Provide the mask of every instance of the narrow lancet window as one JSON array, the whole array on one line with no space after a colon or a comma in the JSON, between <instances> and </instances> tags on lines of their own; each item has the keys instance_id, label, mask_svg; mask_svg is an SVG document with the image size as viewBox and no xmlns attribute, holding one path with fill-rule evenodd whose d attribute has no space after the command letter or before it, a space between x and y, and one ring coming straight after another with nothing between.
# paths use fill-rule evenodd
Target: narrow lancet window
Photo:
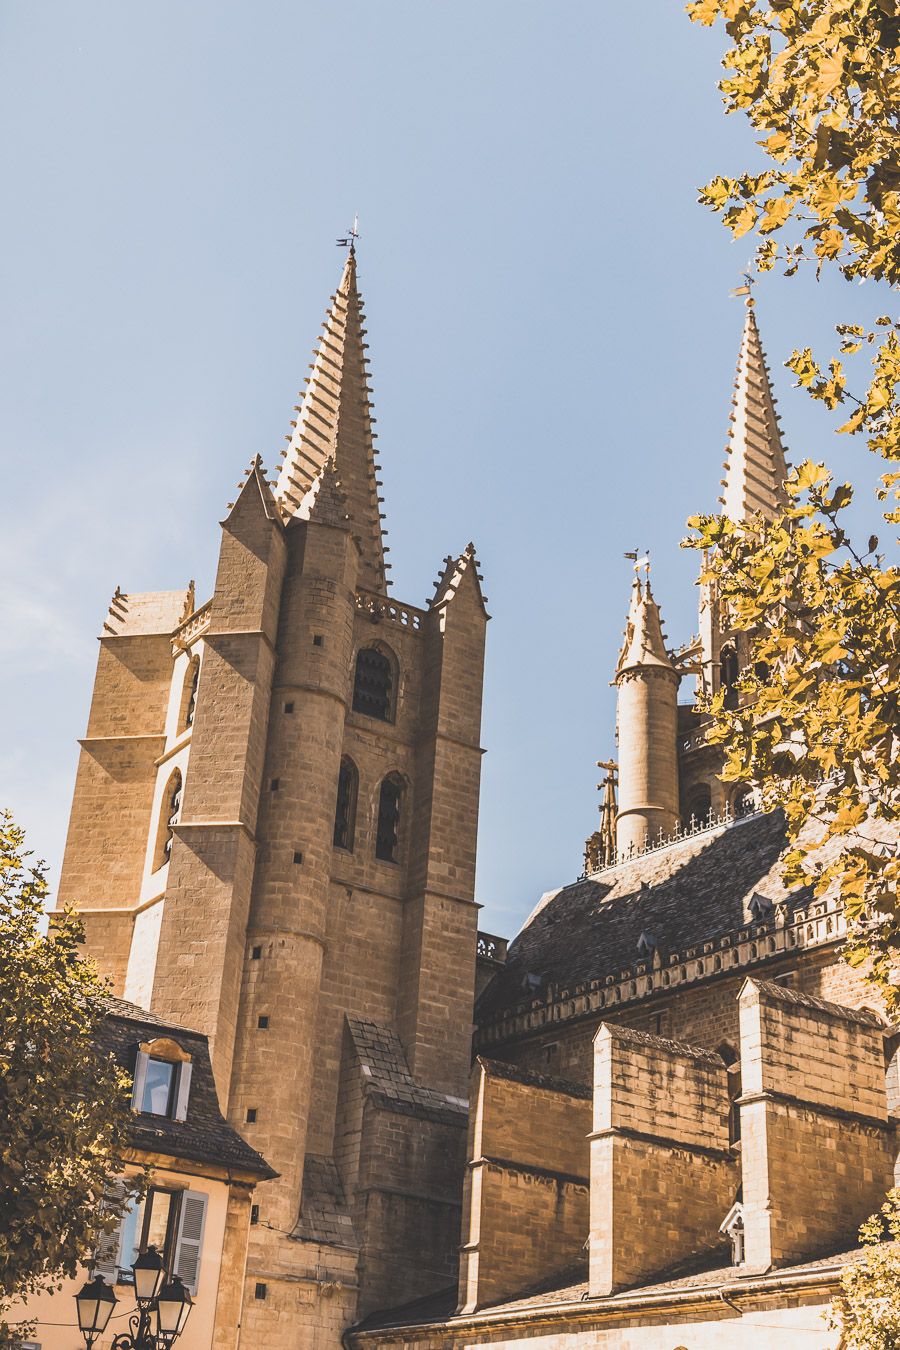
<instances>
[{"instance_id":1,"label":"narrow lancet window","mask_svg":"<svg viewBox=\"0 0 900 1350\"><path fill-rule=\"evenodd\" d=\"M185 727L192 726L195 716L200 674L200 660L196 657L192 660L189 672L188 698L185 713Z\"/></svg>"},{"instance_id":2,"label":"narrow lancet window","mask_svg":"<svg viewBox=\"0 0 900 1350\"><path fill-rule=\"evenodd\" d=\"M395 686L395 675L394 664L389 655L378 647L363 647L358 653L356 661L353 697L353 711L384 721L393 721L393 705Z\"/></svg>"},{"instance_id":3,"label":"narrow lancet window","mask_svg":"<svg viewBox=\"0 0 900 1350\"><path fill-rule=\"evenodd\" d=\"M708 825L711 817L711 792L708 786L700 786L689 796L684 823L686 829L700 829Z\"/></svg>"},{"instance_id":4,"label":"narrow lancet window","mask_svg":"<svg viewBox=\"0 0 900 1350\"><path fill-rule=\"evenodd\" d=\"M739 678L739 668L737 655L733 647L724 647L721 652L721 685L724 695L725 708L732 709L737 707L738 699L737 683Z\"/></svg>"},{"instance_id":5,"label":"narrow lancet window","mask_svg":"<svg viewBox=\"0 0 900 1350\"><path fill-rule=\"evenodd\" d=\"M376 858L384 861L397 862L398 857L403 791L403 782L399 774L391 774L383 780L380 788L378 818L376 840Z\"/></svg>"},{"instance_id":6,"label":"narrow lancet window","mask_svg":"<svg viewBox=\"0 0 900 1350\"><path fill-rule=\"evenodd\" d=\"M352 852L354 847L356 809L358 790L358 771L353 761L345 756L341 761L339 775L333 841L334 846Z\"/></svg>"},{"instance_id":7,"label":"narrow lancet window","mask_svg":"<svg viewBox=\"0 0 900 1350\"><path fill-rule=\"evenodd\" d=\"M171 854L174 834L174 826L179 822L183 790L182 773L176 769L168 781L163 795L154 861L154 872L169 862Z\"/></svg>"}]
</instances>

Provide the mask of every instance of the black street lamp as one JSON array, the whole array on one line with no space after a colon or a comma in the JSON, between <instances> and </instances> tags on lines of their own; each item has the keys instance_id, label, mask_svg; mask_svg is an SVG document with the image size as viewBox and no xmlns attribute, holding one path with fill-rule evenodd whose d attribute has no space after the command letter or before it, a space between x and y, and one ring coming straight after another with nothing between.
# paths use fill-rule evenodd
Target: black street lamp
<instances>
[{"instance_id":1,"label":"black street lamp","mask_svg":"<svg viewBox=\"0 0 900 1350\"><path fill-rule=\"evenodd\" d=\"M191 1295L177 1275L168 1280L161 1256L153 1246L136 1259L132 1266L137 1311L129 1318L129 1331L117 1334L112 1341L110 1350L169 1350L185 1328L192 1305ZM98 1338L103 1334L118 1301L114 1292L101 1276L96 1275L76 1296L79 1329L83 1334L87 1350L91 1350Z\"/></svg>"},{"instance_id":2,"label":"black street lamp","mask_svg":"<svg viewBox=\"0 0 900 1350\"><path fill-rule=\"evenodd\" d=\"M98 1274L83 1287L76 1296L76 1303L79 1328L85 1339L87 1350L90 1350L96 1340L105 1330L112 1312L118 1301L114 1292Z\"/></svg>"}]
</instances>

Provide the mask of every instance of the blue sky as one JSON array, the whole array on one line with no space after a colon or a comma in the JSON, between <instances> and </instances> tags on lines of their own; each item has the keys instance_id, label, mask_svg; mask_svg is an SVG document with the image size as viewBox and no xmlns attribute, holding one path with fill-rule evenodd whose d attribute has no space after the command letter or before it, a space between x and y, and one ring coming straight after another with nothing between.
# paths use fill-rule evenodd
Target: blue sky
<instances>
[{"instance_id":1,"label":"blue sky","mask_svg":"<svg viewBox=\"0 0 900 1350\"><path fill-rule=\"evenodd\" d=\"M223 509L254 452L274 467L342 259L333 242L360 211L360 278L366 302L395 595L422 604L444 555L476 540L490 604L478 895L484 928L511 935L541 892L578 874L584 837L596 824L596 760L614 752L612 672L631 580L625 549L652 549L656 587L673 644L696 631L695 556L678 551L688 514L715 506L743 308L729 297L750 252L695 202L697 184L741 166L753 150L748 126L723 116L715 86L724 35L691 26L676 0L608 7L589 0L309 3L305 0L80 0L0 2L0 170L6 193L0 228L0 430L5 479L0 634L5 733L0 751L0 795L27 828L31 846L59 872L79 737L84 734L100 625L113 590L173 589L195 576L201 597L210 591ZM830 350L830 326L839 319L866 321L885 301L837 282L771 277L758 288L760 325L775 375L789 450L871 473L861 450L842 446L779 365L795 344Z\"/></svg>"}]
</instances>

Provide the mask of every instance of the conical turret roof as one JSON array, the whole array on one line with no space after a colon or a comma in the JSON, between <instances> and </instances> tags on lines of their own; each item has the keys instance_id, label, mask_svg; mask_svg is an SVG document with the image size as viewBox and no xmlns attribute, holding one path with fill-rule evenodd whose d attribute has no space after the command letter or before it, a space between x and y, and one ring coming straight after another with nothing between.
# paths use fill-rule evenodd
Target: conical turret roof
<instances>
[{"instance_id":1,"label":"conical turret roof","mask_svg":"<svg viewBox=\"0 0 900 1350\"><path fill-rule=\"evenodd\" d=\"M651 666L663 667L675 671L673 663L666 649L659 608L652 594L649 577L643 587L637 578L634 583L626 626L625 639L617 667L617 675L629 669Z\"/></svg>"},{"instance_id":2,"label":"conical turret roof","mask_svg":"<svg viewBox=\"0 0 900 1350\"><path fill-rule=\"evenodd\" d=\"M747 303L747 311L736 374L722 496L719 500L726 516L735 521L743 521L759 511L770 521L779 515L787 499L783 485L787 474L784 450L767 366L751 297Z\"/></svg>"},{"instance_id":3,"label":"conical turret roof","mask_svg":"<svg viewBox=\"0 0 900 1350\"><path fill-rule=\"evenodd\" d=\"M384 544L367 368L363 303L358 288L355 250L351 248L323 330L276 485L275 491L285 513L307 519L318 492L319 480L330 460L345 500L350 527L360 542L361 553L359 577L361 586L383 593L387 586Z\"/></svg>"}]
</instances>

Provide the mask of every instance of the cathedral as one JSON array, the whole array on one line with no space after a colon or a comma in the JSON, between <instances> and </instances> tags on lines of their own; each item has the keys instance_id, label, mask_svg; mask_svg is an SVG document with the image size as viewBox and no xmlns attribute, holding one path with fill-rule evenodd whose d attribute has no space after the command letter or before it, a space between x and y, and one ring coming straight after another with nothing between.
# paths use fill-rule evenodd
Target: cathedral
<instances>
[{"instance_id":1,"label":"cathedral","mask_svg":"<svg viewBox=\"0 0 900 1350\"><path fill-rule=\"evenodd\" d=\"M865 1219L894 1180L897 1074L894 1039L868 986L838 958L844 923L835 900L782 886L783 824L725 785L688 686L736 700L748 639L729 631L711 588L701 588L698 634L675 650L667 642L648 567L636 570L616 677L618 765L608 764L598 830L587 840L583 875L542 896L514 942L478 932L475 878L486 608L474 545L443 560L433 595L419 607L391 597L356 254L351 243L276 478L255 457L223 522L214 594L199 604L193 590L114 594L103 628L88 727L82 746L58 900L81 913L89 948L120 1000L207 1038L217 1095L228 1123L269 1167L249 1210L246 1267L234 1325L217 1333L216 1350L512 1346L699 1350L710 1345L837 1346L824 1314ZM785 455L752 300L748 304L736 375L722 501L729 516L774 515L784 501Z\"/></svg>"}]
</instances>

